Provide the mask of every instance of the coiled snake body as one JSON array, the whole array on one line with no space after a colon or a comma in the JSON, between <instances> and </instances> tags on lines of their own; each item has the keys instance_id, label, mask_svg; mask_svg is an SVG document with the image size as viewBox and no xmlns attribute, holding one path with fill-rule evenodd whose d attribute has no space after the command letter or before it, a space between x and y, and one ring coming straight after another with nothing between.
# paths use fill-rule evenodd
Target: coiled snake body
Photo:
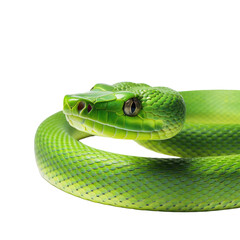
<instances>
[{"instance_id":1,"label":"coiled snake body","mask_svg":"<svg viewBox=\"0 0 240 240\"><path fill-rule=\"evenodd\" d=\"M170 89L162 87L151 87L145 84L123 82L112 85L98 84L94 86L90 92L65 96L63 112L59 112L51 116L40 125L35 136L35 151L37 163L42 176L53 185L66 192L85 199L100 203L122 207L138 209L166 211L205 211L240 207L240 91L221 90L176 92ZM137 157L115 154L93 148L83 144L78 140L93 135L136 140L139 144L152 150L166 154L181 157L179 158L153 158Z\"/></svg>"}]
</instances>

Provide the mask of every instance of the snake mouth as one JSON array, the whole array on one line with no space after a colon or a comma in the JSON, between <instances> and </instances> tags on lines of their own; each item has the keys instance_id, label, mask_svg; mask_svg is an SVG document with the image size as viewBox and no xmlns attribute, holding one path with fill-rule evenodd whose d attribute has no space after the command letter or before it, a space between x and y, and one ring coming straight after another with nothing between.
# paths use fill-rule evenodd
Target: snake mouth
<instances>
[{"instance_id":1,"label":"snake mouth","mask_svg":"<svg viewBox=\"0 0 240 240\"><path fill-rule=\"evenodd\" d=\"M86 132L93 135L108 137L122 139L141 140L148 139L152 139L156 138L156 136L159 138L160 131L145 131L143 130L139 131L135 131L131 129L126 128L122 128L118 126L96 120L97 119L92 119L81 115L75 116L71 114L67 114L65 113L66 118L70 125L80 131Z\"/></svg>"}]
</instances>

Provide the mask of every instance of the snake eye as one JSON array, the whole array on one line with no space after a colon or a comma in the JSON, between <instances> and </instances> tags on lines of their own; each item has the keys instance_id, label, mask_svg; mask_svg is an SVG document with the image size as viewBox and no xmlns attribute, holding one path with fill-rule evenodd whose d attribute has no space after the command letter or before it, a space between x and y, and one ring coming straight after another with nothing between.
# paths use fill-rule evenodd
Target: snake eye
<instances>
[{"instance_id":1,"label":"snake eye","mask_svg":"<svg viewBox=\"0 0 240 240\"><path fill-rule=\"evenodd\" d=\"M130 116L136 116L139 112L141 108L141 102L136 98L132 98L128 100L124 103L124 105L123 110L125 115Z\"/></svg>"}]
</instances>

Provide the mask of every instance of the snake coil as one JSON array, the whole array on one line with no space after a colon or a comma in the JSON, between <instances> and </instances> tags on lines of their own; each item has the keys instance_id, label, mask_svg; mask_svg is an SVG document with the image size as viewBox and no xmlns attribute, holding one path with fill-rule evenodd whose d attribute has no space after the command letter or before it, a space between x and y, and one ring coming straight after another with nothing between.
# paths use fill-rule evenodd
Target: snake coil
<instances>
[{"instance_id":1,"label":"snake coil","mask_svg":"<svg viewBox=\"0 0 240 240\"><path fill-rule=\"evenodd\" d=\"M53 185L62 190L73 195L92 201L115 206L138 209L166 211L202 211L235 208L240 207L240 91L228 90L212 90L177 92L165 87L151 87L145 84L122 82L112 85L98 84L93 87L90 92L65 96L63 110L49 117L39 126L35 138L35 153L38 167L42 176ZM141 145L155 151L169 155L177 156L180 158L150 158L121 155L99 150L88 146L80 142L79 140L92 135L105 136L110 137L135 140Z\"/></svg>"}]
</instances>

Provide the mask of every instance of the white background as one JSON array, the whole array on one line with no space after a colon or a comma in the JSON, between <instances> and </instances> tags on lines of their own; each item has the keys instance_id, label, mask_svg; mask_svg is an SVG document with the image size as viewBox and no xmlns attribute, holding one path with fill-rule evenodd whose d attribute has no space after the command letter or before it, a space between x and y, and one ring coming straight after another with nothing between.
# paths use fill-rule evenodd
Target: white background
<instances>
[{"instance_id":1,"label":"white background","mask_svg":"<svg viewBox=\"0 0 240 240\"><path fill-rule=\"evenodd\" d=\"M38 125L47 117L62 108L62 99L65 94L88 91L94 84L99 82L111 84L120 81L144 82L154 86L165 86L179 90L208 89L240 89L240 1L214 1L208 0L192 1L133 1L129 0L111 1L100 0L96 1L63 1L59 0L23 1L1 0L0 5L0 39L1 121L0 128L1 150L0 187L1 191L0 204L0 239L240 239L239 228L240 209L198 213L171 213L131 210L102 205L86 201L67 194L53 187L40 177L35 161L33 146L34 135ZM134 142L118 141L96 138L91 138L85 141L90 145L100 148L134 155L159 156L138 146Z\"/></svg>"}]
</instances>

